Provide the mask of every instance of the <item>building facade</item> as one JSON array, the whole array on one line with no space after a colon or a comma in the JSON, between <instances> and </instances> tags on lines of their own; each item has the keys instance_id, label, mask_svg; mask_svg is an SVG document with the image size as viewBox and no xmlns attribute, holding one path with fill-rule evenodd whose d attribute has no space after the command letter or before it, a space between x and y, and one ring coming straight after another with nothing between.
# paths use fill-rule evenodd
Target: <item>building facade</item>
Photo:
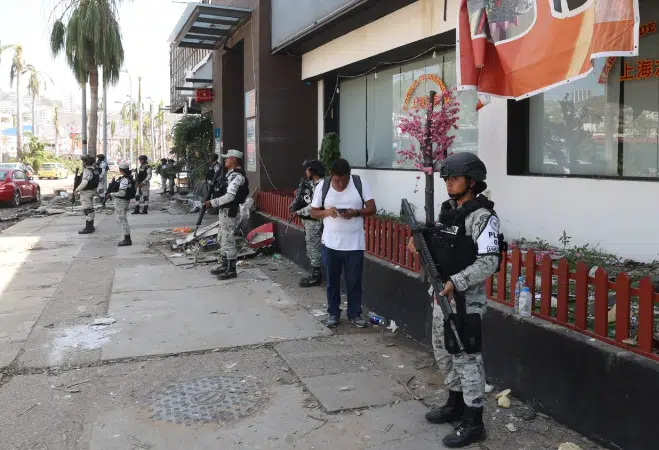
<instances>
[{"instance_id":1,"label":"building facade","mask_svg":"<svg viewBox=\"0 0 659 450\"><path fill-rule=\"evenodd\" d=\"M457 94L462 107L454 151L475 151L488 166L489 195L496 203L506 235L512 238L540 238L556 245L565 231L574 245L592 244L623 257L643 261L659 260L659 243L655 230L659 212L654 206L659 196L659 38L656 25L659 15L659 5L649 0L640 0L641 22L640 57L595 61L591 76L519 102L497 99L476 113L476 96L472 91ZM401 118L422 104L429 91L456 87L455 32L459 0L377 1L333 1L334 11L320 11L324 16L298 14L296 26L283 27L273 23L273 37L279 32L276 52L301 55L301 79L316 84L318 101L318 140L327 132L336 131L341 138L341 154L372 184L379 207L397 214L402 196L407 198L423 211L423 186L417 170L400 163L397 151L414 143L397 129ZM291 1L273 0L273 21L282 16ZM435 189L438 204L447 198L443 183L437 177ZM310 6L314 1L295 2L299 11L306 11L300 3Z\"/></svg>"},{"instance_id":2,"label":"building facade","mask_svg":"<svg viewBox=\"0 0 659 450\"><path fill-rule=\"evenodd\" d=\"M301 162L316 155L318 151L317 91L315 83L301 81L302 62L299 55L271 53L271 0L214 0L207 4L190 4L175 28L170 41L174 53L182 48L209 52L208 60L186 75L187 85L173 79L172 91L195 93L197 89L212 87L213 93L212 100L199 105L196 112L209 115L215 124L216 152L237 149L245 154L244 166L252 189L283 190L295 188L303 171ZM172 95L172 106L177 98Z\"/></svg>"}]
</instances>

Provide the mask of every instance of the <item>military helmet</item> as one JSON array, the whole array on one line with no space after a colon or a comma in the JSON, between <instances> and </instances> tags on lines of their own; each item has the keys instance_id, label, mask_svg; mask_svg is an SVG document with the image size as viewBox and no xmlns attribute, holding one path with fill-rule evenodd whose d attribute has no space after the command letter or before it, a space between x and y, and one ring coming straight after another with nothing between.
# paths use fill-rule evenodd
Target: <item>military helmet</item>
<instances>
[{"instance_id":1,"label":"military helmet","mask_svg":"<svg viewBox=\"0 0 659 450\"><path fill-rule=\"evenodd\" d=\"M123 163L118 164L118 169L121 170L130 170L130 168L129 163L125 162L121 162Z\"/></svg>"},{"instance_id":2,"label":"military helmet","mask_svg":"<svg viewBox=\"0 0 659 450\"><path fill-rule=\"evenodd\" d=\"M443 179L450 177L464 176L478 182L483 182L486 178L487 171L484 164L476 154L469 152L460 152L452 154L442 161L440 169L440 177Z\"/></svg>"},{"instance_id":3,"label":"military helmet","mask_svg":"<svg viewBox=\"0 0 659 450\"><path fill-rule=\"evenodd\" d=\"M309 169L312 175L316 175L320 177L324 177L326 170L324 165L321 161L317 160L306 160L303 165L304 169Z\"/></svg>"},{"instance_id":4,"label":"military helmet","mask_svg":"<svg viewBox=\"0 0 659 450\"><path fill-rule=\"evenodd\" d=\"M138 159L138 160L146 162L148 161L148 157L145 155L140 155Z\"/></svg>"},{"instance_id":5,"label":"military helmet","mask_svg":"<svg viewBox=\"0 0 659 450\"><path fill-rule=\"evenodd\" d=\"M101 154L98 154L97 157L98 160L101 161L105 161L105 155Z\"/></svg>"}]
</instances>

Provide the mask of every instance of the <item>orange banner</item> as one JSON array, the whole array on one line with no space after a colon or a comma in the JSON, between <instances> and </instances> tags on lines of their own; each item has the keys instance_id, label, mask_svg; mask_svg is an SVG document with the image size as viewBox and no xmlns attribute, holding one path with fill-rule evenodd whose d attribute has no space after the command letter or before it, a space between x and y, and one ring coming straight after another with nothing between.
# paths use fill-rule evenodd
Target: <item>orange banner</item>
<instances>
[{"instance_id":1,"label":"orange banner","mask_svg":"<svg viewBox=\"0 0 659 450\"><path fill-rule=\"evenodd\" d=\"M639 28L638 0L462 0L459 11L457 36L458 58L458 89L476 89L479 93L519 100L586 76L593 70L591 60L598 57L638 56Z\"/></svg>"}]
</instances>

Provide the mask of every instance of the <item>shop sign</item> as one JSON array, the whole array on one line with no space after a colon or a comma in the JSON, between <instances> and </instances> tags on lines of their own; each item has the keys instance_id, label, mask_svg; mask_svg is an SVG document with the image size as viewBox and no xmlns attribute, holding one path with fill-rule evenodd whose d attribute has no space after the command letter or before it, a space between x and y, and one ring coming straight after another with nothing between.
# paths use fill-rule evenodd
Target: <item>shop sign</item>
<instances>
[{"instance_id":1,"label":"shop sign","mask_svg":"<svg viewBox=\"0 0 659 450\"><path fill-rule=\"evenodd\" d=\"M195 94L196 92L196 103L211 102L213 99L213 89L211 88L199 88L201 89L196 89Z\"/></svg>"},{"instance_id":2,"label":"shop sign","mask_svg":"<svg viewBox=\"0 0 659 450\"><path fill-rule=\"evenodd\" d=\"M429 81L434 82L439 89L440 94L447 89L445 84L440 77L434 74L424 74L414 81L406 93L403 110L407 110L411 100L412 102L412 109L427 109L428 105L428 98L424 96L411 98L413 95L417 88L422 82ZM435 106L440 102L440 96L435 96Z\"/></svg>"}]
</instances>

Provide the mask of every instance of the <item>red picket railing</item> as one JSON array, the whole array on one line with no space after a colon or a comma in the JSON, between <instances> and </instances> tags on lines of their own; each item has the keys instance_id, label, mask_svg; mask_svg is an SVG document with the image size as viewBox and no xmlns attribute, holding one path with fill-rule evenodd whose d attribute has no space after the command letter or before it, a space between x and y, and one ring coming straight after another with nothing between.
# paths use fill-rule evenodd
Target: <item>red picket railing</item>
<instances>
[{"instance_id":1,"label":"red picket railing","mask_svg":"<svg viewBox=\"0 0 659 450\"><path fill-rule=\"evenodd\" d=\"M499 273L486 280L486 293L493 301L514 307L515 284L520 276L524 275L525 285L531 290L533 305L533 316L546 320L608 343L659 361L654 340L654 306L659 303L659 298L649 277L641 279L637 287L633 287L629 275L623 272L617 275L614 281L610 281L607 272L600 268L595 272L594 277L589 277L589 267L583 263L578 263L574 272L570 270L567 259L554 260L547 253L537 262L535 251L528 250L523 257L520 248L515 248L508 254L504 254ZM615 321L609 322L609 293L615 293ZM593 318L589 322L589 298L592 290L594 297L594 303L591 309ZM631 339L633 327L637 330L635 346L624 342ZM540 275L540 285L536 287L536 276ZM556 307L552 308L552 297L556 297ZM535 298L538 291L540 295L539 305ZM570 284L575 292L570 296ZM637 312L631 315L634 308ZM632 324L633 316L636 323Z\"/></svg>"},{"instance_id":2,"label":"red picket railing","mask_svg":"<svg viewBox=\"0 0 659 450\"><path fill-rule=\"evenodd\" d=\"M659 295L654 292L654 287L650 278L644 278L633 288L629 274L620 273L613 282L609 281L608 274L600 267L593 278L589 276L589 267L583 263L577 264L574 272L570 270L568 261L564 259L553 261L547 253L537 262L535 252L527 251L524 256L518 247L507 254L504 253L500 271L486 281L486 293L491 300L512 307L516 282L523 273L526 286L530 288L533 300L533 316L565 327L605 342L659 361L659 354L655 353L654 332L654 305L659 303ZM414 272L420 272L419 257L406 249L412 231L406 225L375 217L367 217L365 221L366 252L381 259ZM258 210L285 221L289 220L288 206L293 199L292 195L267 192L260 192L257 202ZM615 319L611 326L608 321L609 308L608 299L610 293L615 293L616 302ZM636 346L625 343L632 335L632 317L636 318ZM592 290L594 295L593 319L589 322L589 295ZM291 225L302 227L300 219L296 216ZM556 307L552 308L552 297L557 298ZM540 294L539 305L535 298L536 291ZM540 274L540 284L536 286L536 276ZM574 292L570 296L570 285ZM633 316L632 309L638 310Z\"/></svg>"}]
</instances>

